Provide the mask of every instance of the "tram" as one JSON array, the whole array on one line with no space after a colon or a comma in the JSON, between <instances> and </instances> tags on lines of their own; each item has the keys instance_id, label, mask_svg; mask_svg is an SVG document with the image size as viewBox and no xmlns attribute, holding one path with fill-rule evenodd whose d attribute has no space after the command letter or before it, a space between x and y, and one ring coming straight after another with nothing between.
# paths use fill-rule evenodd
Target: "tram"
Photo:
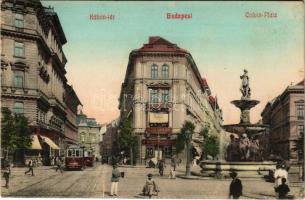
<instances>
[{"instance_id":1,"label":"tram","mask_svg":"<svg viewBox=\"0 0 305 200\"><path fill-rule=\"evenodd\" d=\"M95 166L94 165L94 163L95 157L94 159L93 151L90 149L85 149L84 153L85 165L91 167Z\"/></svg>"},{"instance_id":2,"label":"tram","mask_svg":"<svg viewBox=\"0 0 305 200\"><path fill-rule=\"evenodd\" d=\"M81 147L77 145L72 145L68 147L66 151L65 163L66 169L75 169L82 170L84 169L86 165L84 157L84 148Z\"/></svg>"}]
</instances>

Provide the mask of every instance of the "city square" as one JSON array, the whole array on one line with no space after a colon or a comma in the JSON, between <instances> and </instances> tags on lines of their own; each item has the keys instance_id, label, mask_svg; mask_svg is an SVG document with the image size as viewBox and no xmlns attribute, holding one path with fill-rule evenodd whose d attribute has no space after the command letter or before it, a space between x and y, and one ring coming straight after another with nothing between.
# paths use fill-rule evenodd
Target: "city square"
<instances>
[{"instance_id":1,"label":"city square","mask_svg":"<svg viewBox=\"0 0 305 200\"><path fill-rule=\"evenodd\" d=\"M31 0L2 0L1 5L1 169L1 197L106 198L216 199L304 199L305 160L304 145L305 114L304 87L304 10L301 2L269 2L265 4L249 1L244 4L239 2L142 2L138 4L131 2L70 2Z\"/></svg>"},{"instance_id":2,"label":"city square","mask_svg":"<svg viewBox=\"0 0 305 200\"><path fill-rule=\"evenodd\" d=\"M25 168L21 168L13 169L13 175L11 179L12 183L8 190L2 189L2 193L3 197L67 197L71 198L75 197L88 198L114 198L109 196L110 188L110 178L111 166L107 165L102 165L98 163L94 168L88 168L83 171L64 171L63 174L56 172L54 168L46 167L38 167L35 171L35 176L24 175ZM119 183L118 198L146 198L141 195L143 186L148 173L152 173L157 183L161 189L157 196L151 198L159 198L204 199L215 198L220 199L224 199L228 198L228 191L230 179L225 180L210 178L205 178L198 180L183 179L179 178L173 179L168 179L169 169L165 169L165 173L163 177L159 175L157 169L144 168L146 166L138 166L134 167L124 166L118 169L126 173ZM269 183L261 179L246 178L242 179L244 186L244 194L241 198L252 199L276 199L272 183ZM291 187L291 195L295 198L301 198L300 193L300 186ZM183 174L186 167L180 165L177 169L177 174Z\"/></svg>"}]
</instances>

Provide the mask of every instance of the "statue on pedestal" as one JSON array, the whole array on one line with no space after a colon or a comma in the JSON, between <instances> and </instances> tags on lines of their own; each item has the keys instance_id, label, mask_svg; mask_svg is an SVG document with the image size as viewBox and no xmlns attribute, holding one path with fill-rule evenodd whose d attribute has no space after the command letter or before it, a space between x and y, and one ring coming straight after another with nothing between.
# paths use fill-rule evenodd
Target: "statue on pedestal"
<instances>
[{"instance_id":1,"label":"statue on pedestal","mask_svg":"<svg viewBox=\"0 0 305 200\"><path fill-rule=\"evenodd\" d=\"M244 73L244 74L240 76L240 79L242 79L242 84L240 90L242 94L242 99L250 99L251 93L251 91L249 85L249 79L248 72L245 68Z\"/></svg>"}]
</instances>

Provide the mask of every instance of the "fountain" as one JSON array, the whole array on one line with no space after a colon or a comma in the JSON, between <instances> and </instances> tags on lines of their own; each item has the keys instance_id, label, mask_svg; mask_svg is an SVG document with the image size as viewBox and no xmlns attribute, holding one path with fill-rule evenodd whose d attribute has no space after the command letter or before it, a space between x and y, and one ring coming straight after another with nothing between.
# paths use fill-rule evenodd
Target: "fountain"
<instances>
[{"instance_id":1,"label":"fountain","mask_svg":"<svg viewBox=\"0 0 305 200\"><path fill-rule=\"evenodd\" d=\"M241 110L240 121L238 124L229 124L223 126L224 132L220 137L220 158L218 161L212 160L205 160L200 163L201 171L201 175L214 176L228 176L231 170L238 171L240 177L260 177L268 174L269 170L274 170L276 163L269 161L264 161L264 158L268 156L268 148L265 137L268 135L269 130L268 125L262 124L252 124L250 121L250 110L257 105L259 101L251 99L251 91L249 85L249 80L248 71L244 69L244 74L240 77L242 80L242 84L240 89L242 96L240 100L233 100L231 103ZM230 135L230 141L225 150L224 145L224 133L229 133Z\"/></svg>"}]
</instances>

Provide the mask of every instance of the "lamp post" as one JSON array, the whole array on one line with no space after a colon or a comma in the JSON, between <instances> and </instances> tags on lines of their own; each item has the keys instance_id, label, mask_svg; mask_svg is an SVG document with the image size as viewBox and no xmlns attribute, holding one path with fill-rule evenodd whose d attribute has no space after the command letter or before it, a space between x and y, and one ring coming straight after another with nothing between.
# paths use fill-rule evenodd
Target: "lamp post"
<instances>
[{"instance_id":1,"label":"lamp post","mask_svg":"<svg viewBox=\"0 0 305 200\"><path fill-rule=\"evenodd\" d=\"M186 152L187 150L186 155L186 174L184 175L189 176L191 175L190 169L191 167L191 162L190 147L190 143L192 136L192 132L190 130L186 130L185 134L186 138Z\"/></svg>"}]
</instances>

